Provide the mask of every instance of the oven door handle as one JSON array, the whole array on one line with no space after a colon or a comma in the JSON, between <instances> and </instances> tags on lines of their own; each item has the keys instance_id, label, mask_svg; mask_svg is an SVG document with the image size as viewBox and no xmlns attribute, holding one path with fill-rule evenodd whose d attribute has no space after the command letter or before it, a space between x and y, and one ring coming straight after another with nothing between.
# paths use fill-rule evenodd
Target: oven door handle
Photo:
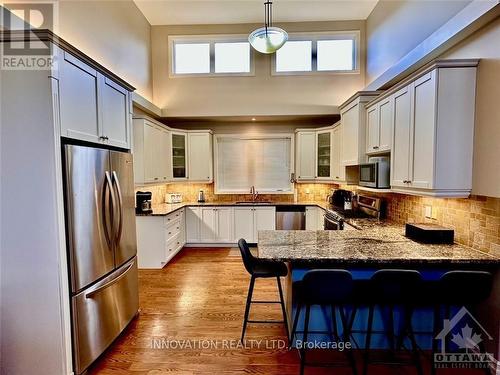
<instances>
[{"instance_id":1,"label":"oven door handle","mask_svg":"<svg viewBox=\"0 0 500 375\"><path fill-rule=\"evenodd\" d=\"M340 223L330 220L326 215L325 213L324 218L325 220L330 223L336 225L337 225Z\"/></svg>"},{"instance_id":2,"label":"oven door handle","mask_svg":"<svg viewBox=\"0 0 500 375\"><path fill-rule=\"evenodd\" d=\"M337 230L343 230L344 226L344 222L343 220L337 221L333 221L327 217L326 213L324 216L324 220L329 223L335 226L336 226ZM325 228L324 228L325 230L327 229Z\"/></svg>"}]
</instances>

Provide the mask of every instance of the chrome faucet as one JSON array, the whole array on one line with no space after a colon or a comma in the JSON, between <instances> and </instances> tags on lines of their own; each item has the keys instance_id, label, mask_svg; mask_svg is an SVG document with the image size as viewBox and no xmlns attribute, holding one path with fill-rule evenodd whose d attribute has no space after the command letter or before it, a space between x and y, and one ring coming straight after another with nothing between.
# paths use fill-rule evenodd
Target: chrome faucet
<instances>
[{"instance_id":1,"label":"chrome faucet","mask_svg":"<svg viewBox=\"0 0 500 375\"><path fill-rule=\"evenodd\" d=\"M257 199L259 193L255 190L255 186L251 186L250 191L251 196L252 194L252 200L254 203Z\"/></svg>"}]
</instances>

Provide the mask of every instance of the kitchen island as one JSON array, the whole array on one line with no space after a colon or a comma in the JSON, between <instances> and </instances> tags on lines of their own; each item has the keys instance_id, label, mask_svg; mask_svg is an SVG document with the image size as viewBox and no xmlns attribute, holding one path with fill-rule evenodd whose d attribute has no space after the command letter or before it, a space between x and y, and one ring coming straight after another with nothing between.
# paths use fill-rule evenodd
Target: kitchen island
<instances>
[{"instance_id":1,"label":"kitchen island","mask_svg":"<svg viewBox=\"0 0 500 375\"><path fill-rule=\"evenodd\" d=\"M326 231L259 231L258 257L267 260L287 262L289 271L285 285L286 307L290 328L296 312L296 302L294 296L293 283L300 280L309 269L328 268L340 268L349 270L355 280L368 280L377 270L385 268L417 269L427 281L438 280L446 271L470 269L491 271L495 276L495 288L485 309L488 313L478 318L488 320L487 316L498 317L498 287L500 259L490 255L459 244L445 245L433 245L417 243L404 236L404 226L372 219L355 219L348 223L362 230ZM332 317L329 307L314 306L311 311L310 329L317 331L330 331L332 326ZM413 316L414 330L422 332L432 332L432 306L417 309ZM366 330L367 308L362 306L356 315L353 330ZM422 349L429 349L431 344L431 335L418 335L417 342ZM385 336L372 338L372 348L386 348L387 344ZM496 343L498 343L498 321L485 321L485 325L491 328ZM385 324L383 317L375 315L375 329L382 329ZM359 347L364 346L364 334L354 334L355 340ZM304 313L299 320L298 331L302 331ZM328 335L319 335L316 340L329 340Z\"/></svg>"}]
</instances>

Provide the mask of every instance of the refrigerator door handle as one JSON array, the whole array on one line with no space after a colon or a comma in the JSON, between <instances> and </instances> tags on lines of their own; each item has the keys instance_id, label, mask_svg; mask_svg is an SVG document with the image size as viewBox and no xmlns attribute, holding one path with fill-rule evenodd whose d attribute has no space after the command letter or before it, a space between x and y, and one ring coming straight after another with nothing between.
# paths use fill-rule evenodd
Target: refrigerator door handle
<instances>
[{"instance_id":1,"label":"refrigerator door handle","mask_svg":"<svg viewBox=\"0 0 500 375\"><path fill-rule=\"evenodd\" d=\"M106 242L111 250L113 247L113 240L112 236L114 232L114 225L113 210L116 205L114 193L112 189L112 183L110 175L107 170L105 173L105 179L103 193L103 202L104 200L103 209L103 219L104 233L106 238ZM109 214L111 223L110 228L108 225L108 216ZM109 203L111 200L111 208ZM109 194L109 199L107 194Z\"/></svg>"},{"instance_id":2,"label":"refrigerator door handle","mask_svg":"<svg viewBox=\"0 0 500 375\"><path fill-rule=\"evenodd\" d=\"M118 199L119 218L117 231L116 232L116 237L115 239L117 247L118 245L121 237L123 226L123 198L122 194L119 180L116 171L112 171L113 178L113 182L115 183Z\"/></svg>"},{"instance_id":3,"label":"refrigerator door handle","mask_svg":"<svg viewBox=\"0 0 500 375\"><path fill-rule=\"evenodd\" d=\"M130 269L134 266L134 262L131 262L127 268L115 278L106 283L91 291L85 294L85 298L89 299L90 298L91 298L98 293L105 289L106 289L119 281L124 277L125 277Z\"/></svg>"}]
</instances>

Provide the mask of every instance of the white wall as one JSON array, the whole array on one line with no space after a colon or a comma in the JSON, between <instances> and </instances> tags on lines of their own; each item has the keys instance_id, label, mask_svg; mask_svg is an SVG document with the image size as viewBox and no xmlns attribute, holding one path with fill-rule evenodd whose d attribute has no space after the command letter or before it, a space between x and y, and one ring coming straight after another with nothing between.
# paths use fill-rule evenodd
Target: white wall
<instances>
[{"instance_id":1,"label":"white wall","mask_svg":"<svg viewBox=\"0 0 500 375\"><path fill-rule=\"evenodd\" d=\"M500 107L499 103L500 93L500 19L497 19L481 29L444 54L441 58L480 58L477 79L476 110L474 148L473 187L473 194L496 197L500 197Z\"/></svg>"},{"instance_id":2,"label":"white wall","mask_svg":"<svg viewBox=\"0 0 500 375\"><path fill-rule=\"evenodd\" d=\"M367 49L366 84L370 83L426 38L467 5L471 0L380 0L366 21Z\"/></svg>"},{"instance_id":3,"label":"white wall","mask_svg":"<svg viewBox=\"0 0 500 375\"><path fill-rule=\"evenodd\" d=\"M255 76L249 77L183 77L169 78L168 35L248 34L261 25L257 24L171 26L152 26L153 76L153 102L162 109L166 108L168 116L237 116L316 114L334 114L339 112L337 106L354 93L364 87L364 21L287 23L279 25L289 32L302 32L348 30L361 30L361 55L360 74L332 74L276 76L271 76L271 56L255 53Z\"/></svg>"},{"instance_id":4,"label":"white wall","mask_svg":"<svg viewBox=\"0 0 500 375\"><path fill-rule=\"evenodd\" d=\"M132 0L121 0L117 1L109 0L90 1L74 0L61 0L59 4L59 28L57 32L60 36L122 78L137 88L137 93L151 101L152 96L151 47L151 26Z\"/></svg>"}]
</instances>

